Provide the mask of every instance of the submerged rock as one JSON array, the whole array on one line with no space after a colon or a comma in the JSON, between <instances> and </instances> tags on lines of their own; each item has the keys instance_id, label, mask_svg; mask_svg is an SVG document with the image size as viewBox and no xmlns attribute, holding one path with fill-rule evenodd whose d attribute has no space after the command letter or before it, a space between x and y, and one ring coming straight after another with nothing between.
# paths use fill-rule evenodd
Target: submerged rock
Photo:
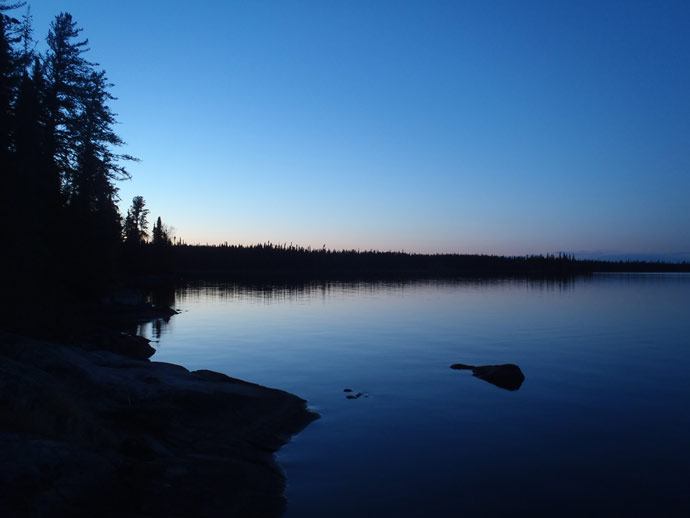
<instances>
[{"instance_id":1,"label":"submerged rock","mask_svg":"<svg viewBox=\"0 0 690 518\"><path fill-rule=\"evenodd\" d=\"M0 483L0 516L280 516L286 503L282 494L286 480L272 453L318 416L307 410L305 401L285 392L248 383L211 371L194 371L166 363L135 360L105 351L91 351L0 333Z\"/></svg>"},{"instance_id":2,"label":"submerged rock","mask_svg":"<svg viewBox=\"0 0 690 518\"><path fill-rule=\"evenodd\" d=\"M460 370L471 370L474 368L473 366L457 363L450 366L451 369Z\"/></svg>"},{"instance_id":3,"label":"submerged rock","mask_svg":"<svg viewBox=\"0 0 690 518\"><path fill-rule=\"evenodd\" d=\"M473 375L496 386L504 389L513 391L518 390L524 381L525 377L521 370L517 365L511 364L496 365L472 366L458 363L451 365L451 369L460 370L472 370Z\"/></svg>"},{"instance_id":4,"label":"submerged rock","mask_svg":"<svg viewBox=\"0 0 690 518\"><path fill-rule=\"evenodd\" d=\"M361 397L368 397L368 394L359 392L355 393L351 393L347 395L346 396L347 399L357 399ZM352 390L349 390L349 392L352 392Z\"/></svg>"}]
</instances>

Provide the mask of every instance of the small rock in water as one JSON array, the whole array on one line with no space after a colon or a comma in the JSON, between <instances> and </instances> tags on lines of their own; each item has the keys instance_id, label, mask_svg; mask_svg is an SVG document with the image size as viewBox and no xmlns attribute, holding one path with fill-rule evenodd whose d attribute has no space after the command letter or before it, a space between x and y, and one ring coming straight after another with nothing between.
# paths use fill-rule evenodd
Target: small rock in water
<instances>
[{"instance_id":1,"label":"small rock in water","mask_svg":"<svg viewBox=\"0 0 690 518\"><path fill-rule=\"evenodd\" d=\"M352 392L352 389L348 388L346 388L345 387L344 392Z\"/></svg>"},{"instance_id":2,"label":"small rock in water","mask_svg":"<svg viewBox=\"0 0 690 518\"><path fill-rule=\"evenodd\" d=\"M469 370L473 369L473 366L462 364L457 363L450 366L451 369L458 370Z\"/></svg>"},{"instance_id":3,"label":"small rock in water","mask_svg":"<svg viewBox=\"0 0 690 518\"><path fill-rule=\"evenodd\" d=\"M367 397L368 396L360 392L355 393L357 394L349 394L345 397L348 399L356 399L362 396L363 396Z\"/></svg>"},{"instance_id":4,"label":"small rock in water","mask_svg":"<svg viewBox=\"0 0 690 518\"><path fill-rule=\"evenodd\" d=\"M524 381L525 377L518 365L512 364L475 366L461 364L453 364L450 369L461 370L472 370L473 376L488 382L500 388L512 391L518 390Z\"/></svg>"}]
</instances>

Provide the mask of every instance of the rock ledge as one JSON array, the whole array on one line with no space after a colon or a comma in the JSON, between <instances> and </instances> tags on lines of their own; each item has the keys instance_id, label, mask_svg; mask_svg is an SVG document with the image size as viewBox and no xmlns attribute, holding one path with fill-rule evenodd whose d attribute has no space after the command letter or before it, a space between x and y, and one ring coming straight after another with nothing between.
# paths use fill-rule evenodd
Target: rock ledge
<instances>
[{"instance_id":1,"label":"rock ledge","mask_svg":"<svg viewBox=\"0 0 690 518\"><path fill-rule=\"evenodd\" d=\"M305 401L284 391L266 388L207 370L191 372L177 365L137 360L104 351L89 351L0 332L0 488L0 516L279 516L283 511L285 478L272 453L318 416L307 409Z\"/></svg>"}]
</instances>

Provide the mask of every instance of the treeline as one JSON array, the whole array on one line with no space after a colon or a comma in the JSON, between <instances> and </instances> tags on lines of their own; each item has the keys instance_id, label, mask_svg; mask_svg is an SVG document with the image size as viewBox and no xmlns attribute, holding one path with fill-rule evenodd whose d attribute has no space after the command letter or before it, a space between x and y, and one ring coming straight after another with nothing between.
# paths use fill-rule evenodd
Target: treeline
<instances>
[{"instance_id":1,"label":"treeline","mask_svg":"<svg viewBox=\"0 0 690 518\"><path fill-rule=\"evenodd\" d=\"M0 0L0 156L2 189L0 196L0 231L3 237L2 268L4 293L19 304L22 296L53 300L71 296L84 297L101 293L118 274L131 268L142 252L138 252L149 234L143 198L136 197L125 219L118 211L118 181L131 178L125 164L137 159L117 151L124 143L115 131L116 117L110 107L112 85L99 65L87 60L88 41L70 14L59 13L48 28L44 52L38 52L29 9L23 16L15 17L15 10L26 5L22 2L13 4ZM158 248L170 244L163 226L158 220L153 236Z\"/></svg>"},{"instance_id":2,"label":"treeline","mask_svg":"<svg viewBox=\"0 0 690 518\"><path fill-rule=\"evenodd\" d=\"M314 249L285 244L281 245L266 243L250 246L224 245L210 246L177 244L173 248L175 271L180 275L190 277L223 277L235 279L271 280L286 279L300 280L325 279L440 278L502 276L563 277L600 272L690 272L690 263L657 263L622 261L618 262L579 260L568 254L511 257L488 255L454 254L413 254L401 252Z\"/></svg>"}]
</instances>

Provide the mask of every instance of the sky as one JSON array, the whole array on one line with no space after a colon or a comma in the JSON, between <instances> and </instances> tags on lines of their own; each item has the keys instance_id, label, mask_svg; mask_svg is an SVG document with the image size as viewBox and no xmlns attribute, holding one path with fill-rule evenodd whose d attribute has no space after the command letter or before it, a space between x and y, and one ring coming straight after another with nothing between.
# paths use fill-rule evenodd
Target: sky
<instances>
[{"instance_id":1,"label":"sky","mask_svg":"<svg viewBox=\"0 0 690 518\"><path fill-rule=\"evenodd\" d=\"M30 0L40 50L51 20L60 12L70 12L91 44L87 58L100 64L112 82L118 132L128 144L121 150L142 159L129 167L133 179L119 183L122 213L135 195L143 195L153 218L160 216L186 243L291 243L314 247L519 255L568 251L583 256L639 254L644 257L690 258L690 2L652 1L347 1L148 1Z\"/></svg>"}]
</instances>

